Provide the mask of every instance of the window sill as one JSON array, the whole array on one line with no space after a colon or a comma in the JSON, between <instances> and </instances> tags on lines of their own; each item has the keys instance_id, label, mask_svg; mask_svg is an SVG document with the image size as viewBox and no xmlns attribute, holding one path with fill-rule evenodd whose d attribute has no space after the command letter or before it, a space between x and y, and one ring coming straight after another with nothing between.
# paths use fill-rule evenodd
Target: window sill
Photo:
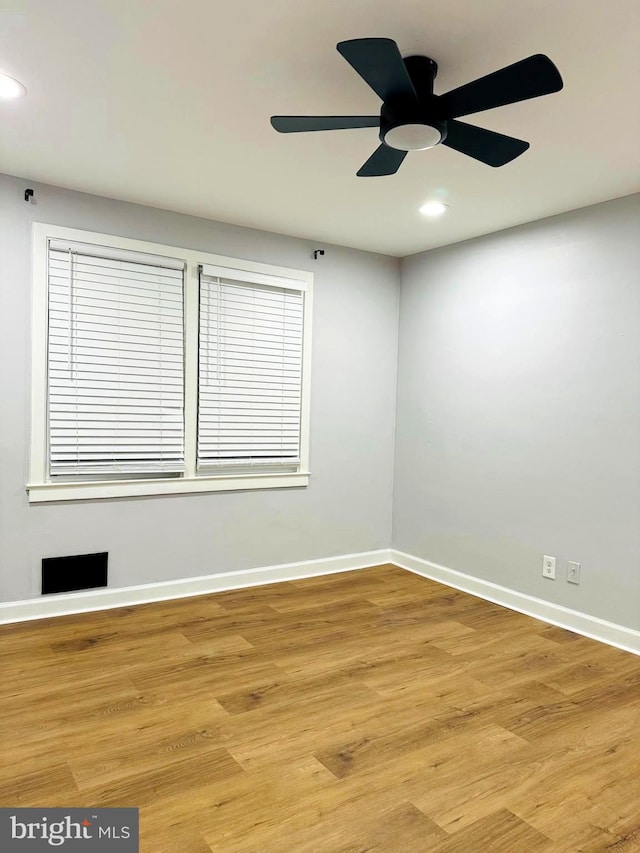
<instances>
[{"instance_id":1,"label":"window sill","mask_svg":"<svg viewBox=\"0 0 640 853\"><path fill-rule=\"evenodd\" d=\"M30 503L87 500L101 500L114 498L201 493L208 492L304 487L308 486L310 474L298 472L275 474L250 474L230 476L155 479L151 480L120 480L92 482L76 482L29 484L27 488Z\"/></svg>"}]
</instances>

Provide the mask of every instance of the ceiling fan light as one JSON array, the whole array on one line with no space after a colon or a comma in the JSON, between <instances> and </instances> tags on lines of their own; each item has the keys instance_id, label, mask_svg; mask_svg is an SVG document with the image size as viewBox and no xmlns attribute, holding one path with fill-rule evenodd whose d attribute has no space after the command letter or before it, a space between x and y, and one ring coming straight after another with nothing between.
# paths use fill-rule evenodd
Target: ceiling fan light
<instances>
[{"instance_id":1,"label":"ceiling fan light","mask_svg":"<svg viewBox=\"0 0 640 853\"><path fill-rule=\"evenodd\" d=\"M385 144L398 150L406 151L423 150L434 147L442 140L442 133L437 128L427 124L416 123L399 125L390 129L385 133L384 140Z\"/></svg>"},{"instance_id":2,"label":"ceiling fan light","mask_svg":"<svg viewBox=\"0 0 640 853\"><path fill-rule=\"evenodd\" d=\"M0 100L10 100L18 98L26 94L26 89L21 83L8 75L0 72Z\"/></svg>"}]
</instances>

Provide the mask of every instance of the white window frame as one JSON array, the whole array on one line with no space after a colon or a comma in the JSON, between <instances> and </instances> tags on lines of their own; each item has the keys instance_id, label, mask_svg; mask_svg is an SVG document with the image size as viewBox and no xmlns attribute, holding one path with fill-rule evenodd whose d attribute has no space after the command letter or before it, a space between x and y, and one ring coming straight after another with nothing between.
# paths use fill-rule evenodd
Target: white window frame
<instances>
[{"instance_id":1,"label":"white window frame","mask_svg":"<svg viewBox=\"0 0 640 853\"><path fill-rule=\"evenodd\" d=\"M311 324L313 273L188 249L41 223L33 223L31 436L30 479L27 488L30 503L76 500L92 500L136 496L299 487L307 486L310 478L309 461L311 347ZM48 295L48 241L57 239L182 260L185 265L184 292L185 342L185 471L183 476L79 481L51 481L48 476L47 375ZM298 471L210 475L196 474L198 368L199 271L201 264L225 268L248 281L265 281L266 276L272 283L305 291L301 408L300 461Z\"/></svg>"}]
</instances>

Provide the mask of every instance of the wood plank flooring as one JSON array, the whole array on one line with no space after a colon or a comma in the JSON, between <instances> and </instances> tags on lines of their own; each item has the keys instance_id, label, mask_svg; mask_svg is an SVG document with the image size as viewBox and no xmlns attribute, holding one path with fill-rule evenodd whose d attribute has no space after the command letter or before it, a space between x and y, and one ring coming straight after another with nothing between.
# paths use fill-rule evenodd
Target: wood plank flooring
<instances>
[{"instance_id":1,"label":"wood plank flooring","mask_svg":"<svg viewBox=\"0 0 640 853\"><path fill-rule=\"evenodd\" d=\"M640 851L640 659L387 565L367 570L162 603L0 627L0 806L140 806L141 850L147 853L423 853Z\"/></svg>"}]
</instances>

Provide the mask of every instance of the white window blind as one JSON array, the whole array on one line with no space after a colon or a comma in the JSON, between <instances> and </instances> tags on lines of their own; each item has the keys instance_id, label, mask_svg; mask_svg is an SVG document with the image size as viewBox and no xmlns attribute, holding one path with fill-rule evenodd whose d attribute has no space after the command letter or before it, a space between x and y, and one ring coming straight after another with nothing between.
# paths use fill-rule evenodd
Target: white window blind
<instances>
[{"instance_id":1,"label":"white window blind","mask_svg":"<svg viewBox=\"0 0 640 853\"><path fill-rule=\"evenodd\" d=\"M206 268L200 279L198 470L265 466L295 469L300 460L301 395L304 293L298 288L277 286L206 274Z\"/></svg>"},{"instance_id":2,"label":"white window blind","mask_svg":"<svg viewBox=\"0 0 640 853\"><path fill-rule=\"evenodd\" d=\"M141 474L157 472L179 473L184 469L184 389L183 265L169 259L50 240L48 252L48 407L49 471L51 475L88 475Z\"/></svg>"}]
</instances>

